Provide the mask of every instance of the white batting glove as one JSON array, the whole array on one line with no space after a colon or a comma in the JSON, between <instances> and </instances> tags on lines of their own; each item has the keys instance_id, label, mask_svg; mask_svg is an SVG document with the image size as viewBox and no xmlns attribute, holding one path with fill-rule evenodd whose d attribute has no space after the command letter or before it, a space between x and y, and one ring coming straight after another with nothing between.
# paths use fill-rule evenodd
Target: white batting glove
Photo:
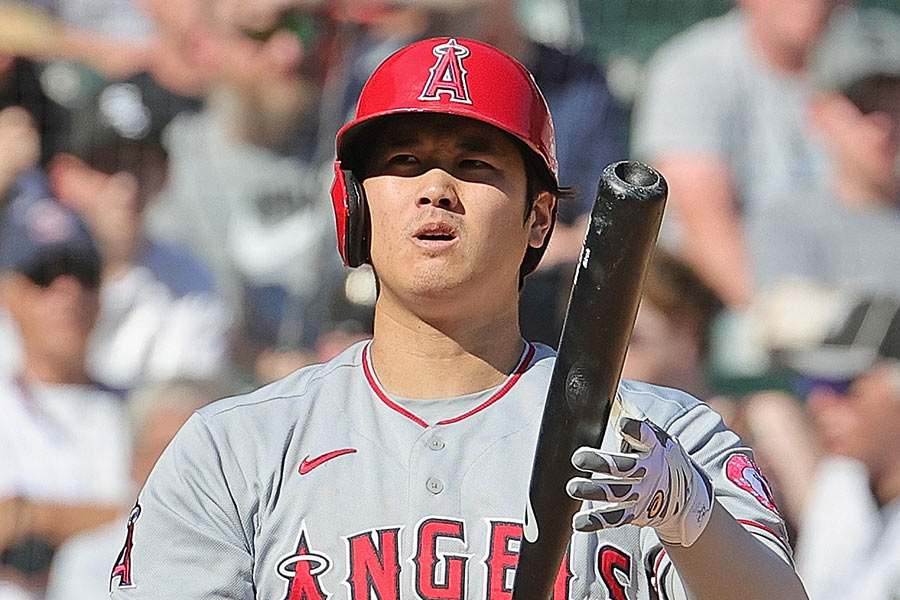
<instances>
[{"instance_id":1,"label":"white batting glove","mask_svg":"<svg viewBox=\"0 0 900 600\"><path fill-rule=\"evenodd\" d=\"M578 513L573 517L573 528L579 531L588 532L630 524L653 527L662 541L672 545L691 546L708 524L713 496L711 483L676 440L648 420L640 421L623 416L619 423L622 437L634 451L624 453L603 451L588 447L579 448L572 456L574 467L592 474L591 478L575 477L567 483L567 493L575 499L593 501L592 508Z\"/></svg>"}]
</instances>

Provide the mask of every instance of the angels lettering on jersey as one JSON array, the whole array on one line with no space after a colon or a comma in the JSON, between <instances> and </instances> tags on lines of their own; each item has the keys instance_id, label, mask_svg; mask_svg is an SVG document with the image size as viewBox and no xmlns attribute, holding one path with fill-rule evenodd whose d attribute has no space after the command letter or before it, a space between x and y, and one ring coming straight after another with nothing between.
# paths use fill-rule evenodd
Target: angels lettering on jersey
<instances>
[{"instance_id":1,"label":"angels lettering on jersey","mask_svg":"<svg viewBox=\"0 0 900 600\"><path fill-rule=\"evenodd\" d=\"M415 549L402 548L401 526L367 530L345 538L346 554L339 557L331 557L317 551L307 532L305 522L301 527L296 550L278 563L277 572L286 580L285 593L280 600L326 600L331 597L322 580L323 576L340 565L344 570L342 579L351 600L401 600L401 571L411 567L416 597L426 600L462 600L466 597L467 579L472 576L472 561L480 561L485 574L483 599L488 600L507 600L511 597L512 587L522 534L522 524L505 521L487 521L484 526L490 529L487 546L475 555L467 543L466 523L456 519L433 517L422 520L416 527ZM561 566L555 583L553 600L567 600L572 573L567 559Z\"/></svg>"}]
</instances>

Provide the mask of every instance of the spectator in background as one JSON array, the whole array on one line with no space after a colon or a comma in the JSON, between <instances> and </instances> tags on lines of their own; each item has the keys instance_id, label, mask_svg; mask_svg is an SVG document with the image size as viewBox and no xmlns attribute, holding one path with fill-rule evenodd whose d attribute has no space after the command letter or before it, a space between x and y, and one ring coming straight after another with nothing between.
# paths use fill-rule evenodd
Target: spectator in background
<instances>
[{"instance_id":1,"label":"spectator in background","mask_svg":"<svg viewBox=\"0 0 900 600\"><path fill-rule=\"evenodd\" d=\"M634 110L633 155L654 165L667 177L671 189L669 217L674 217L676 230L666 229L681 254L731 308L748 304L754 290L751 258L758 249L749 246L745 226L780 205L793 202L798 195L810 194L824 179L825 165L823 151L808 125L807 108L811 91L808 82L809 58L838 0L738 0L738 7L726 15L698 24L660 48L651 62L642 94Z\"/></svg>"},{"instance_id":2,"label":"spectator in background","mask_svg":"<svg viewBox=\"0 0 900 600\"><path fill-rule=\"evenodd\" d=\"M179 377L212 377L229 367L230 314L207 268L186 248L154 239L145 232L144 212L165 184L168 161L159 136L166 121L164 113L177 114L182 103L170 94L165 94L145 76L106 86L81 115L70 134L69 152L55 156L50 165L51 182L59 200L79 212L93 232L103 259L100 315L91 339L89 367L92 374L107 385L126 390L148 381Z\"/></svg>"},{"instance_id":3,"label":"spectator in background","mask_svg":"<svg viewBox=\"0 0 900 600\"><path fill-rule=\"evenodd\" d=\"M680 389L698 397L709 398L710 392L706 370L710 323L722 306L720 301L708 286L681 260L663 249L657 249L651 258L643 288L643 294L623 369L622 377Z\"/></svg>"},{"instance_id":4,"label":"spectator in background","mask_svg":"<svg viewBox=\"0 0 900 600\"><path fill-rule=\"evenodd\" d=\"M811 62L811 72L818 90L811 103L812 122L825 140L829 156L828 191L812 190L798 195L748 224L748 238L755 251L757 278L761 291L792 277L802 277L816 283L872 294L900 295L900 272L894 267L900 252L900 17L893 13L875 9L839 12Z\"/></svg>"},{"instance_id":5,"label":"spectator in background","mask_svg":"<svg viewBox=\"0 0 900 600\"><path fill-rule=\"evenodd\" d=\"M133 436L131 478L135 493L142 487L155 463L174 435L194 411L211 402L237 390L228 388L219 381L177 379L169 381L147 384L130 395L128 403L128 415ZM113 523L78 534L64 543L55 554L50 572L46 600L98 600L108 595L110 571L122 546L122 523L126 521L131 507L130 503Z\"/></svg>"},{"instance_id":6,"label":"spectator in background","mask_svg":"<svg viewBox=\"0 0 900 600\"><path fill-rule=\"evenodd\" d=\"M320 149L317 118L323 71L328 67L330 23L314 6L281 7L261 2L238 4L224 0L210 1L206 19L193 26L193 49L198 61L214 67L216 82L200 114L178 117L169 127L164 138L170 158L170 178L165 202L157 203L148 213L155 231L163 237L188 244L210 264L229 301L241 309L242 346L238 348L240 360L260 374L268 369L267 363L290 357L294 368L308 362L322 325L332 319L328 312L332 298L343 282L339 263L335 258L333 224L328 190L333 149L329 144L326 157Z\"/></svg>"},{"instance_id":7,"label":"spectator in background","mask_svg":"<svg viewBox=\"0 0 900 600\"><path fill-rule=\"evenodd\" d=\"M56 146L66 119L65 109L50 100L41 89L36 66L29 62L4 53L0 49L0 205L4 204L11 198L33 184L33 176L28 172L43 163Z\"/></svg>"},{"instance_id":8,"label":"spectator in background","mask_svg":"<svg viewBox=\"0 0 900 600\"><path fill-rule=\"evenodd\" d=\"M900 299L882 296L858 299L849 310L840 310L833 331L820 343L788 353L787 360L798 373L817 435L829 455L818 466L814 483L807 491L805 509L801 517L796 559L811 600L854 598L870 600L889 600L900 596L900 419ZM780 460L792 463L796 455L809 449L785 447Z\"/></svg>"},{"instance_id":9,"label":"spectator in background","mask_svg":"<svg viewBox=\"0 0 900 600\"><path fill-rule=\"evenodd\" d=\"M58 144L69 120L69 114L66 108L53 100L44 92L40 79L40 65L26 59L5 53L0 42L0 114L7 114L0 128L0 194L2 198L15 164L21 169L38 164L38 156L42 165L59 148ZM15 125L19 127L18 133L11 128ZM29 116L28 120L24 119L23 112ZM18 152L14 156L9 153L14 150ZM21 131L24 126L28 131Z\"/></svg>"},{"instance_id":10,"label":"spectator in background","mask_svg":"<svg viewBox=\"0 0 900 600\"><path fill-rule=\"evenodd\" d=\"M128 494L127 475L129 438L120 398L96 383L89 376L85 364L89 335L99 308L100 257L85 226L72 213L52 199L19 196L5 209L0 235L0 299L20 332L25 357L20 372L0 377L0 499L0 596L21 597L40 596L52 548L73 534L113 519Z\"/></svg>"},{"instance_id":11,"label":"spectator in background","mask_svg":"<svg viewBox=\"0 0 900 600\"><path fill-rule=\"evenodd\" d=\"M20 177L29 170L37 166L41 146L39 134L32 117L24 108L17 106L10 106L0 110L0 204L5 204L9 197L17 192L17 184Z\"/></svg>"}]
</instances>

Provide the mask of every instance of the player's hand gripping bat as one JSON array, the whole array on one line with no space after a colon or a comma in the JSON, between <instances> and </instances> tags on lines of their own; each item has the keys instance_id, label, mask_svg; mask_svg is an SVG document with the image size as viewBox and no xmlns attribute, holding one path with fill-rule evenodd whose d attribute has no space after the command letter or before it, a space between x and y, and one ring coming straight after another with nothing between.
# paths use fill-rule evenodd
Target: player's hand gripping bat
<instances>
[{"instance_id":1,"label":"player's hand gripping bat","mask_svg":"<svg viewBox=\"0 0 900 600\"><path fill-rule=\"evenodd\" d=\"M602 173L571 294L543 415L533 467L519 559L512 596L513 600L548 600L572 533L571 520L582 504L566 494L566 483L574 476L584 475L570 463L573 452L581 446L600 447L615 395L637 311L646 268L658 235L667 193L667 183L657 171L641 163L624 161L607 166Z\"/></svg>"}]
</instances>

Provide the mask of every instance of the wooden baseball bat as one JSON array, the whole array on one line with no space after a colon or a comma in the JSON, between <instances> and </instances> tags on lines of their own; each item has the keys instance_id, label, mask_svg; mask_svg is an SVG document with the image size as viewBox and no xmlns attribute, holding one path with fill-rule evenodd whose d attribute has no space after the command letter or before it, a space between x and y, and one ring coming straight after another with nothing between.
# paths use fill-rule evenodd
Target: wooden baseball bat
<instances>
[{"instance_id":1,"label":"wooden baseball bat","mask_svg":"<svg viewBox=\"0 0 900 600\"><path fill-rule=\"evenodd\" d=\"M645 271L658 235L667 193L667 183L655 169L637 162L624 161L608 165L602 173L568 306L555 365L550 382L535 454L517 570L512 595L512 600L548 600L571 537L571 520L582 504L566 494L565 485L571 477L583 474L571 465L571 455L580 446L600 447L616 391L638 308Z\"/></svg>"}]
</instances>

